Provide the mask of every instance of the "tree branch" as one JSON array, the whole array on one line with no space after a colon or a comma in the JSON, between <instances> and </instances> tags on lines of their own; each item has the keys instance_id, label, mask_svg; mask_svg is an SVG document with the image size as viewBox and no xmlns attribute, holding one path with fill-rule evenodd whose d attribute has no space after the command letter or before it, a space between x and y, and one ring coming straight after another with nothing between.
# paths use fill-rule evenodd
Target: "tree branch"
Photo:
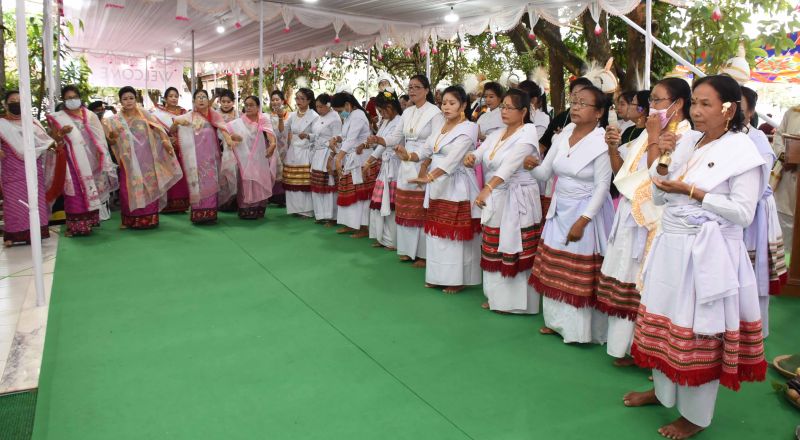
<instances>
[{"instance_id":1,"label":"tree branch","mask_svg":"<svg viewBox=\"0 0 800 440\"><path fill-rule=\"evenodd\" d=\"M585 66L585 61L573 53L564 43L561 36L559 27L550 23L545 20L539 20L534 29L535 33L547 46L551 55L551 59L556 59L568 70L573 74L580 75Z\"/></svg>"}]
</instances>

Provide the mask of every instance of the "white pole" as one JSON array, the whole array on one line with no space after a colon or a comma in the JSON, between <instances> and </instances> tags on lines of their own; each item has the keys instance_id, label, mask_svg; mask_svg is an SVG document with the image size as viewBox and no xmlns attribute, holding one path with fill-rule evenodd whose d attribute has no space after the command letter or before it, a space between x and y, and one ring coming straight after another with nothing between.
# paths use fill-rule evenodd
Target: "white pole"
<instances>
[{"instance_id":1,"label":"white pole","mask_svg":"<svg viewBox=\"0 0 800 440\"><path fill-rule=\"evenodd\" d=\"M233 83L235 99L236 110L238 115L238 113L240 108L240 99L238 83L238 74L234 72L233 77ZM260 103L260 98L259 101Z\"/></svg>"},{"instance_id":2,"label":"white pole","mask_svg":"<svg viewBox=\"0 0 800 440\"><path fill-rule=\"evenodd\" d=\"M191 64L192 62L191 70L192 80L191 82L192 88L191 92L194 97L194 93L197 89L196 73L195 56L195 48L194 29L191 32Z\"/></svg>"},{"instance_id":3,"label":"white pole","mask_svg":"<svg viewBox=\"0 0 800 440\"><path fill-rule=\"evenodd\" d=\"M259 101L261 104L259 111L262 112L263 108L264 95L263 94L263 67L264 55L263 51L264 41L263 14L263 0L259 4L259 82L258 93Z\"/></svg>"},{"instance_id":4,"label":"white pole","mask_svg":"<svg viewBox=\"0 0 800 440\"><path fill-rule=\"evenodd\" d=\"M25 11L25 0L17 0L16 5L17 57L21 112L22 135L24 154L25 173L26 177L30 235L32 259L34 267L34 279L36 291L37 306L43 306L46 302L44 289L42 263L41 230L39 215L38 177L36 153L33 141L33 119L32 115L28 45ZM24 203L16 200L7 200L6 203Z\"/></svg>"},{"instance_id":5,"label":"white pole","mask_svg":"<svg viewBox=\"0 0 800 440\"><path fill-rule=\"evenodd\" d=\"M143 99L142 106L144 107L146 103L149 98L149 91L148 93L149 87L149 55L145 55L145 86Z\"/></svg>"},{"instance_id":6,"label":"white pole","mask_svg":"<svg viewBox=\"0 0 800 440\"><path fill-rule=\"evenodd\" d=\"M165 92L168 86L167 77L167 63L166 52L166 48L164 48L163 53L163 72L164 86L164 90ZM166 96L163 97L164 101L165 103L166 101Z\"/></svg>"},{"instance_id":7,"label":"white pole","mask_svg":"<svg viewBox=\"0 0 800 440\"><path fill-rule=\"evenodd\" d=\"M646 0L646 22L645 49L644 80L644 90L650 90L651 75L652 53L652 0Z\"/></svg>"},{"instance_id":8,"label":"white pole","mask_svg":"<svg viewBox=\"0 0 800 440\"><path fill-rule=\"evenodd\" d=\"M274 52L272 56L273 70L273 84L274 84L273 88L275 89L279 88L277 87L278 81L278 70L277 66L275 62L275 56Z\"/></svg>"},{"instance_id":9,"label":"white pole","mask_svg":"<svg viewBox=\"0 0 800 440\"><path fill-rule=\"evenodd\" d=\"M59 13L56 17L57 28L56 35L55 65L55 71L54 69L55 77L55 87L54 89L56 96L59 96L61 92L61 60L60 56L61 42L61 17Z\"/></svg>"},{"instance_id":10,"label":"white pole","mask_svg":"<svg viewBox=\"0 0 800 440\"><path fill-rule=\"evenodd\" d=\"M53 31L52 8L52 0L43 0L43 25L44 29L43 36L44 65L45 85L48 101L47 111L51 113L55 111L55 99L56 93L53 78Z\"/></svg>"},{"instance_id":11,"label":"white pole","mask_svg":"<svg viewBox=\"0 0 800 440\"><path fill-rule=\"evenodd\" d=\"M426 53L426 76L430 82L431 79L431 62L430 51L429 49Z\"/></svg>"},{"instance_id":12,"label":"white pole","mask_svg":"<svg viewBox=\"0 0 800 440\"><path fill-rule=\"evenodd\" d=\"M368 48L367 59L366 78L364 90L365 94L364 102L368 102L370 98L369 90L370 86L370 79L371 57L371 51L372 47L371 46Z\"/></svg>"},{"instance_id":13,"label":"white pole","mask_svg":"<svg viewBox=\"0 0 800 440\"><path fill-rule=\"evenodd\" d=\"M654 37L652 37L652 43L664 51L674 59L682 64L699 77L703 77L707 76L706 74L691 63L682 57L669 47ZM634 29L644 35L647 35L646 31L634 22L624 15L617 16ZM759 116L763 118L766 122L774 127L779 127L778 123L764 113L758 112Z\"/></svg>"}]
</instances>

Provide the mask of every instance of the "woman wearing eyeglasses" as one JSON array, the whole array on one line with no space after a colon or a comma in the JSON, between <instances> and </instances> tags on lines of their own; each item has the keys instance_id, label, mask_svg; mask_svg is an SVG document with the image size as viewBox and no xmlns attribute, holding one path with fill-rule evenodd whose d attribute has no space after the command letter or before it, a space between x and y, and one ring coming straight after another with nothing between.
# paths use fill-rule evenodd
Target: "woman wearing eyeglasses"
<instances>
[{"instance_id":1,"label":"woman wearing eyeglasses","mask_svg":"<svg viewBox=\"0 0 800 440\"><path fill-rule=\"evenodd\" d=\"M758 201L768 183L769 170L750 139L742 131L745 124L741 108L741 90L736 81L726 76L716 75L699 79L694 84L691 101L691 118L698 132L681 135L663 133L658 141L662 153L671 153L669 166L662 161L650 169L654 202L664 206L661 224L662 231L655 238L645 268L641 301L632 352L637 365L653 370L654 389L646 392L630 392L623 397L625 406L660 404L669 408L676 406L681 417L658 430L663 437L685 440L708 427L712 420L719 384L738 391L742 382L764 380L766 372L757 283L743 238L743 228L752 222Z\"/></svg>"},{"instance_id":2,"label":"woman wearing eyeglasses","mask_svg":"<svg viewBox=\"0 0 800 440\"><path fill-rule=\"evenodd\" d=\"M410 180L427 176L429 160L422 160L426 142L433 132L433 126L443 124L444 120L441 111L435 104L428 79L423 75L416 75L409 80L408 89L411 104L403 113L402 118L404 139L403 144L398 146L395 151L401 161L398 179L396 198L397 252L402 262L415 260L414 267L425 267L426 243L423 228L426 214L424 206L425 189L421 184L409 183Z\"/></svg>"},{"instance_id":3,"label":"woman wearing eyeglasses","mask_svg":"<svg viewBox=\"0 0 800 440\"><path fill-rule=\"evenodd\" d=\"M565 343L605 343L607 318L594 308L596 289L608 234L614 214L609 191L612 172L604 138L604 130L599 124L606 110L604 93L593 86L581 88L570 103L570 123L557 138L542 164L531 172L536 180L546 180L553 176L557 178L554 195L550 205L530 280L531 284L543 295L543 311L545 326L539 331L543 334L560 334ZM528 166L533 158L528 158Z\"/></svg>"},{"instance_id":4,"label":"woman wearing eyeglasses","mask_svg":"<svg viewBox=\"0 0 800 440\"><path fill-rule=\"evenodd\" d=\"M450 86L442 94L442 113L445 120L443 124L435 126L426 143L425 151L421 159L431 158L430 170L425 177L413 179L409 182L425 185L425 206L427 213L424 227L425 231L427 256L426 273L426 288L443 288L444 293L453 294L459 292L467 286L481 284L480 257L480 212L473 202L479 191L474 171L463 164L465 156L476 147L478 133L478 125L466 119L465 111L468 104L467 93L460 86Z\"/></svg>"},{"instance_id":5,"label":"woman wearing eyeglasses","mask_svg":"<svg viewBox=\"0 0 800 440\"><path fill-rule=\"evenodd\" d=\"M542 211L537 182L523 166L526 156L532 156L539 160L537 129L530 120L530 99L527 93L517 89L510 89L506 94L501 105L502 119L506 128L489 135L474 154L469 154L465 159L465 164L469 168L481 163L486 174L487 182L475 201L476 205L482 209L481 221L482 225L481 267L483 271L483 289L488 301L481 306L501 313L534 314L539 312L539 295L527 282L530 275L541 231Z\"/></svg>"},{"instance_id":6,"label":"woman wearing eyeglasses","mask_svg":"<svg viewBox=\"0 0 800 440\"><path fill-rule=\"evenodd\" d=\"M648 168L659 158L658 139L662 132L667 132L673 129L681 135L690 131L689 112L691 90L687 82L681 79L669 78L657 83L649 97L652 102L647 120L646 131L632 141L619 146L624 140L618 130L607 130L605 139L608 146L608 153L615 176L614 182L621 196L614 219L602 268L598 287L596 308L608 315L608 336L607 353L615 358L614 365L621 367L633 365L633 359L629 357L639 305L641 275L644 261L660 224L661 208L654 205L652 200L651 183ZM639 92L633 99L634 103L645 102L644 92Z\"/></svg>"}]
</instances>

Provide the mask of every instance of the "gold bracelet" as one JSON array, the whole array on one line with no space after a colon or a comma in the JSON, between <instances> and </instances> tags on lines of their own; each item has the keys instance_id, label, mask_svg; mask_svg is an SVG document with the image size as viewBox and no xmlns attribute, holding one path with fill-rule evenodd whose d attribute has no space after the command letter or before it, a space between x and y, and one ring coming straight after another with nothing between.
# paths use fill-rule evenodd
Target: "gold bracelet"
<instances>
[{"instance_id":1,"label":"gold bracelet","mask_svg":"<svg viewBox=\"0 0 800 440\"><path fill-rule=\"evenodd\" d=\"M435 178L431 173L427 173L427 177L430 182L431 180L431 182L435 180Z\"/></svg>"},{"instance_id":2,"label":"gold bracelet","mask_svg":"<svg viewBox=\"0 0 800 440\"><path fill-rule=\"evenodd\" d=\"M695 185L692 185L692 186L688 195L690 199L691 198L692 198L694 190L695 190Z\"/></svg>"},{"instance_id":3,"label":"gold bracelet","mask_svg":"<svg viewBox=\"0 0 800 440\"><path fill-rule=\"evenodd\" d=\"M582 215L579 217L583 218L589 222L593 221L592 220L591 218L585 215Z\"/></svg>"},{"instance_id":4,"label":"gold bracelet","mask_svg":"<svg viewBox=\"0 0 800 440\"><path fill-rule=\"evenodd\" d=\"M488 187L492 192L494 189L494 188L488 181L485 185L485 187Z\"/></svg>"}]
</instances>

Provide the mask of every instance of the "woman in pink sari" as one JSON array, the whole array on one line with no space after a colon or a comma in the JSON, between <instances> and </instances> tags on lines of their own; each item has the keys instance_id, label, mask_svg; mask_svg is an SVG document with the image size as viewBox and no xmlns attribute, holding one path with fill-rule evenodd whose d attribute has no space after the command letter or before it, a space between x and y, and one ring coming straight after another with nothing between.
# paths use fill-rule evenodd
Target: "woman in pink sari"
<instances>
[{"instance_id":1,"label":"woman in pink sari","mask_svg":"<svg viewBox=\"0 0 800 440\"><path fill-rule=\"evenodd\" d=\"M271 195L277 169L276 158L274 154L277 144L269 117L261 113L260 100L254 96L249 96L244 101L245 112L240 118L228 123L228 129L232 136L238 136L243 140L232 151L235 157L239 172L237 197L239 217L243 219L259 219L264 217L267 201Z\"/></svg>"},{"instance_id":2,"label":"woman in pink sari","mask_svg":"<svg viewBox=\"0 0 800 440\"><path fill-rule=\"evenodd\" d=\"M18 91L10 91L5 94L4 103L7 113L0 120L0 175L4 199L3 213L4 217L4 227L3 234L4 246L9 247L16 243L30 243L30 232L29 213L27 205L28 196L23 155L22 127L20 115L20 96ZM33 134L34 144L36 148L38 184L38 204L41 234L41 238L49 238L48 224L49 210L45 198L45 185L43 161L42 156L46 149L54 146L54 140L48 136L43 127L34 119Z\"/></svg>"},{"instance_id":3,"label":"woman in pink sari","mask_svg":"<svg viewBox=\"0 0 800 440\"><path fill-rule=\"evenodd\" d=\"M100 207L108 200L110 193L118 188L118 180L116 169L110 158L104 129L98 117L82 105L80 93L77 87L70 85L62 88L62 99L65 104L65 110L56 112L48 116L53 138L60 144L64 144L66 148L66 170L63 190L67 229L65 235L70 236L91 234L92 228L100 226Z\"/></svg>"},{"instance_id":4,"label":"woman in pink sari","mask_svg":"<svg viewBox=\"0 0 800 440\"><path fill-rule=\"evenodd\" d=\"M178 105L180 95L177 89L173 87L166 88L164 96L164 105L157 105L150 111L168 132L172 146L179 163L183 164L181 158L182 156L178 137L174 124L174 118L183 115L188 111ZM167 201L166 206L162 209L161 213L184 213L189 207L189 191L187 182L185 175L174 185L169 190L167 194Z\"/></svg>"},{"instance_id":5,"label":"woman in pink sari","mask_svg":"<svg viewBox=\"0 0 800 440\"><path fill-rule=\"evenodd\" d=\"M221 161L220 152L220 136L225 144L235 148L235 143L229 134L226 126L220 114L210 108L208 93L204 90L196 90L193 96L194 109L186 114L176 118L177 131L183 155L183 165L189 188L191 208L191 221L196 224L215 223L217 219L218 201L218 196L223 178L220 168Z\"/></svg>"},{"instance_id":6,"label":"woman in pink sari","mask_svg":"<svg viewBox=\"0 0 800 440\"><path fill-rule=\"evenodd\" d=\"M145 113L137 106L135 89L127 85L119 90L119 97L123 110L108 120L106 136L117 159L119 166L121 215L122 229L148 229L157 227L159 223L159 202L167 192L183 175L166 132L161 127L155 117Z\"/></svg>"}]
</instances>

